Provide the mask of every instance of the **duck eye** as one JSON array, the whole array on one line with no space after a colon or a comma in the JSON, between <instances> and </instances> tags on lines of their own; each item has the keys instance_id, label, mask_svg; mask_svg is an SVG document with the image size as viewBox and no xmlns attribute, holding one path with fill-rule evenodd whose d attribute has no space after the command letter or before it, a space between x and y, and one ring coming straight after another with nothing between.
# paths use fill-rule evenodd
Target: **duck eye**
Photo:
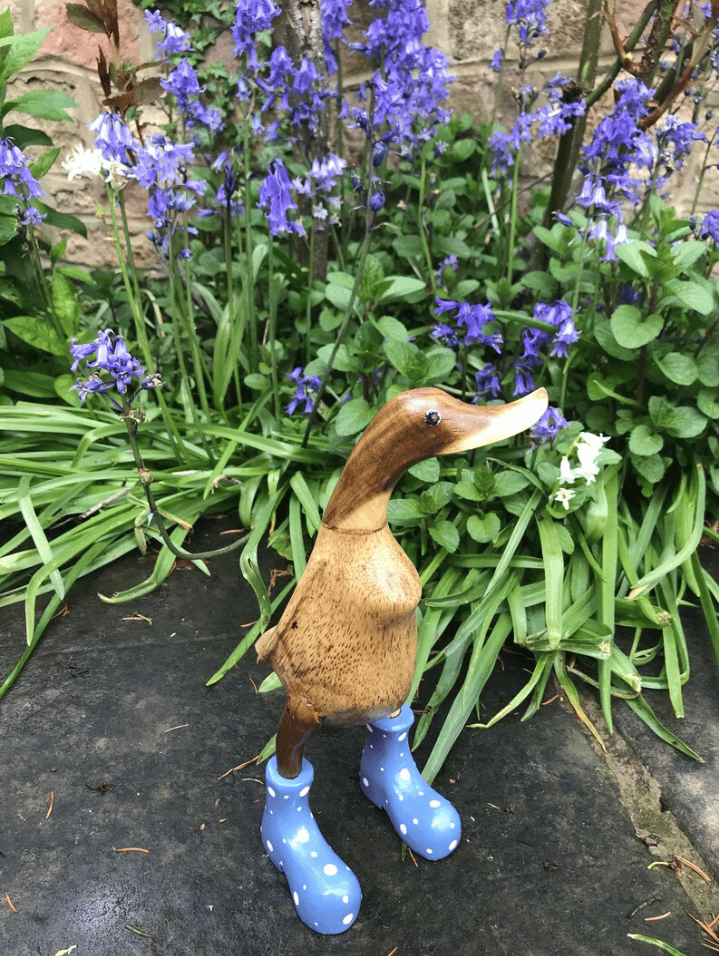
<instances>
[{"instance_id":1,"label":"duck eye","mask_svg":"<svg viewBox=\"0 0 719 956\"><path fill-rule=\"evenodd\" d=\"M425 412L424 419L425 423L429 425L434 426L441 422L441 417L440 413L436 410L429 410Z\"/></svg>"}]
</instances>

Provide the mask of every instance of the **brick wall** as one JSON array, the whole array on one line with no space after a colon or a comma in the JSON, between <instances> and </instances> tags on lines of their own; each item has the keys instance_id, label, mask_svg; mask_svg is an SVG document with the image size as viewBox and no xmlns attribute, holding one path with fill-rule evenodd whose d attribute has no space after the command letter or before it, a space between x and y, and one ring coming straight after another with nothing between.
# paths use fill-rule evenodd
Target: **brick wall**
<instances>
[{"instance_id":1,"label":"brick wall","mask_svg":"<svg viewBox=\"0 0 719 956\"><path fill-rule=\"evenodd\" d=\"M105 37L84 32L66 20L64 0L11 0L10 8L16 33L50 25L53 29L42 46L39 58L23 72L12 93L41 85L64 90L77 102L72 123L45 124L64 157L76 143L91 144L92 138L87 126L100 113L102 96L96 73L97 46ZM504 44L504 0L428 0L427 7L432 27L428 40L449 56L456 79L451 91L452 105L458 112L468 111L480 120L490 117L497 88L497 77L487 66L495 50ZM70 236L67 258L90 267L115 262L106 227L97 219L98 205L104 203L103 185L80 181L68 182L59 162L44 181L57 207L80 217L88 228L88 240ZM527 70L525 80L539 85L558 71L573 76L583 35L586 0L553 0L550 9L548 36L541 40L547 55ZM128 0L118 0L124 54L136 62L147 62L152 57L152 44L141 12ZM144 216L144 197L128 189L127 199L133 230L137 237L133 247L141 265L154 264L154 252L143 237L148 224ZM693 195L703 155L700 143L671 194L676 205L686 211ZM498 107L498 120L511 124L514 105L511 87L519 79L510 62L506 65ZM541 174L552 160L552 145L527 154L522 170L527 177ZM719 174L713 169L706 179L698 209L700 213L719 206ZM620 32L628 34L645 0L618 0ZM599 66L608 66L614 59L610 37L604 29ZM353 64L349 59L346 82L351 85ZM216 57L227 58L227 46L214 52Z\"/></svg>"}]
</instances>

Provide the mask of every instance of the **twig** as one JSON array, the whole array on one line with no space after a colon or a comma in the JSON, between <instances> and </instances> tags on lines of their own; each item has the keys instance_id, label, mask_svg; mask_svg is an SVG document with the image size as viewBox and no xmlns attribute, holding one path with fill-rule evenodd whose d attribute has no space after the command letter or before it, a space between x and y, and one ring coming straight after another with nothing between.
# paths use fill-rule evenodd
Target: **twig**
<instances>
[{"instance_id":1,"label":"twig","mask_svg":"<svg viewBox=\"0 0 719 956\"><path fill-rule=\"evenodd\" d=\"M45 816L46 821L49 818L53 811L55 799L54 791L52 791L50 797L50 801L48 809Z\"/></svg>"}]
</instances>

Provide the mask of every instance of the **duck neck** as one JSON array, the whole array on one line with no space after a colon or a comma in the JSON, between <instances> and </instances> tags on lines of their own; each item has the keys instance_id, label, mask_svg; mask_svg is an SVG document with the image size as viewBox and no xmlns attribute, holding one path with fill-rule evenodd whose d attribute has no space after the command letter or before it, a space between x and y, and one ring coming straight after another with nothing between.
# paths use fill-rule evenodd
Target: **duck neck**
<instances>
[{"instance_id":1,"label":"duck neck","mask_svg":"<svg viewBox=\"0 0 719 956\"><path fill-rule=\"evenodd\" d=\"M408 466L404 463L400 464L374 442L365 442L363 437L355 448L347 462L324 513L323 524L332 529L350 533L365 534L372 533L384 527L387 521L387 504L397 482Z\"/></svg>"}]
</instances>

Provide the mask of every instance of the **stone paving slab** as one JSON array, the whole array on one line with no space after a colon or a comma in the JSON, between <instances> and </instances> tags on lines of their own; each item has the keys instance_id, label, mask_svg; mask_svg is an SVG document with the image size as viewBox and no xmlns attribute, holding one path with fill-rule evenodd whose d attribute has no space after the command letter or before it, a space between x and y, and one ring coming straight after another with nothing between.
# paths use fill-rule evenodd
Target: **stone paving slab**
<instances>
[{"instance_id":1,"label":"stone paving slab","mask_svg":"<svg viewBox=\"0 0 719 956\"><path fill-rule=\"evenodd\" d=\"M637 837L608 765L591 745L573 715L556 700L525 724L512 715L489 731L465 730L434 785L455 803L463 819L463 840L454 855L437 863L401 857L401 845L387 818L361 795L357 777L363 730L323 731L307 750L316 772L311 804L327 840L358 875L365 896L357 923L343 936L319 937L297 920L285 883L264 854L258 835L264 797L262 769L251 765L226 777L222 774L258 753L275 729L282 704L281 694L256 696L253 686L267 675L251 653L213 689L204 683L230 652L257 609L232 557L212 560L210 579L195 570L176 570L161 590L126 605L105 605L96 598L142 581L152 569L143 558L133 554L86 580L68 596L69 613L55 620L12 691L0 704L0 955L49 956L75 945L74 956L282 956L338 953L356 956L640 956L653 950L627 936L628 932L660 937L689 956L706 952L688 913L704 917L667 866L648 869L653 857ZM482 697L486 715L495 712L509 700L525 678L522 658L508 652ZM14 607L0 617L0 665L4 675L22 651L22 612ZM211 522L192 541L198 551L224 542ZM653 748L659 765L671 758L656 743ZM422 687L415 707L420 709L430 693ZM417 754L421 766L431 740ZM671 913L658 923L644 919Z\"/></svg>"}]
</instances>

